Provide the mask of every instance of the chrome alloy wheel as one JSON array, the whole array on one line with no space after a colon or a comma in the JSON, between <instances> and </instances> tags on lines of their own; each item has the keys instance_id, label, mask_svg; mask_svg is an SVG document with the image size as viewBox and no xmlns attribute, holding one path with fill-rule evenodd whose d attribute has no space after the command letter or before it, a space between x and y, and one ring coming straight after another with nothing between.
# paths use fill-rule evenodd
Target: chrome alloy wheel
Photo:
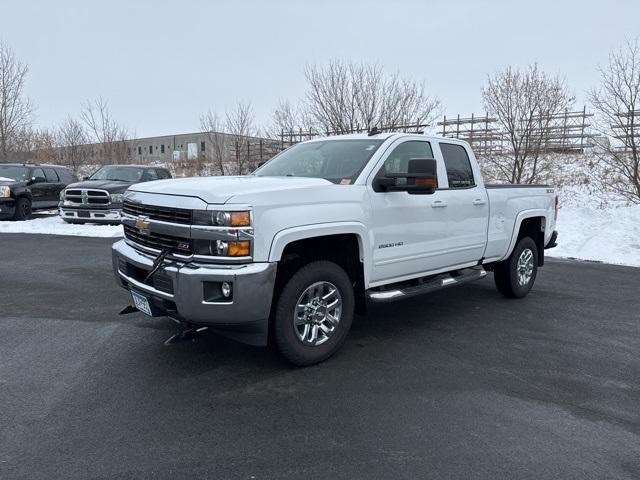
<instances>
[{"instance_id":1,"label":"chrome alloy wheel","mask_svg":"<svg viewBox=\"0 0 640 480\"><path fill-rule=\"evenodd\" d=\"M533 274L534 266L534 256L532 250L527 248L522 251L518 259L516 269L517 275L518 285L522 287L526 286L531 280Z\"/></svg>"},{"instance_id":2,"label":"chrome alloy wheel","mask_svg":"<svg viewBox=\"0 0 640 480\"><path fill-rule=\"evenodd\" d=\"M318 346L329 340L335 331L341 319L342 307L342 297L336 286L329 282L323 281L314 283L305 289L298 299L294 312L294 329L299 340L304 344L310 346Z\"/></svg>"}]
</instances>

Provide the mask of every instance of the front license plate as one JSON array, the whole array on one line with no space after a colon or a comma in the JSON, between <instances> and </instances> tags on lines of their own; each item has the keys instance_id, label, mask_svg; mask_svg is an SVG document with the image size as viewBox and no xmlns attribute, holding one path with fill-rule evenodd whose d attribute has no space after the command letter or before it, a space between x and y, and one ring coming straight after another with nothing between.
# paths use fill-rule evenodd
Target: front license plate
<instances>
[{"instance_id":1,"label":"front license plate","mask_svg":"<svg viewBox=\"0 0 640 480\"><path fill-rule=\"evenodd\" d=\"M130 291L136 308L143 313L149 316L153 316L149 303L148 299L144 296L136 292Z\"/></svg>"},{"instance_id":2,"label":"front license plate","mask_svg":"<svg viewBox=\"0 0 640 480\"><path fill-rule=\"evenodd\" d=\"M78 211L77 214L79 218L90 218L90 212L86 211Z\"/></svg>"}]
</instances>

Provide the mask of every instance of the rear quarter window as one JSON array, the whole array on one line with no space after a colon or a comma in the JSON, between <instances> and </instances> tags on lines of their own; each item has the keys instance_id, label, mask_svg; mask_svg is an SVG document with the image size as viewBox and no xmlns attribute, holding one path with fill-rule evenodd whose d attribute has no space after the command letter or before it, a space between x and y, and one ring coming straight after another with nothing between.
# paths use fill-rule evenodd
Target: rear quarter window
<instances>
[{"instance_id":1,"label":"rear quarter window","mask_svg":"<svg viewBox=\"0 0 640 480\"><path fill-rule=\"evenodd\" d=\"M443 157L447 173L449 188L466 188L475 186L475 182L471 165L466 149L462 145L444 143L439 144Z\"/></svg>"}]
</instances>

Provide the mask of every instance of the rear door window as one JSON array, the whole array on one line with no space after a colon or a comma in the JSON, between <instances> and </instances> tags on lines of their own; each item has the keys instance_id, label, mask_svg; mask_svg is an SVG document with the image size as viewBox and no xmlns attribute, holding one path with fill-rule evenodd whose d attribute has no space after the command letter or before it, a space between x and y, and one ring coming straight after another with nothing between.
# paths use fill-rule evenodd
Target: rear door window
<instances>
[{"instance_id":1,"label":"rear door window","mask_svg":"<svg viewBox=\"0 0 640 480\"><path fill-rule=\"evenodd\" d=\"M37 178L39 177L47 179L42 169L41 168L37 168L32 171L32 177L36 177Z\"/></svg>"},{"instance_id":2,"label":"rear door window","mask_svg":"<svg viewBox=\"0 0 640 480\"><path fill-rule=\"evenodd\" d=\"M475 186L475 182L471 165L466 149L462 145L444 143L439 144L443 157L447 173L449 188L467 188Z\"/></svg>"},{"instance_id":3,"label":"rear door window","mask_svg":"<svg viewBox=\"0 0 640 480\"><path fill-rule=\"evenodd\" d=\"M56 171L61 182L65 183L66 184L72 183L77 181L77 177L69 170L65 168L57 168Z\"/></svg>"},{"instance_id":4,"label":"rear door window","mask_svg":"<svg viewBox=\"0 0 640 480\"><path fill-rule=\"evenodd\" d=\"M51 183L55 183L59 182L59 178L56 172L53 168L43 168L47 182Z\"/></svg>"}]
</instances>

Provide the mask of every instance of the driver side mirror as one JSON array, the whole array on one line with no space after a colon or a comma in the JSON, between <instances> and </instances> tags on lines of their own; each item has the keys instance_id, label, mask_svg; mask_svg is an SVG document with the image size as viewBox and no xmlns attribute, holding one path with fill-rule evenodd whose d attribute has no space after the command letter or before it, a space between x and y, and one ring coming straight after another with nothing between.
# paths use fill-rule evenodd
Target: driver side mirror
<instances>
[{"instance_id":1,"label":"driver side mirror","mask_svg":"<svg viewBox=\"0 0 640 480\"><path fill-rule=\"evenodd\" d=\"M84 181L86 181L90 179L90 177L88 176L83 176L82 179Z\"/></svg>"},{"instance_id":2,"label":"driver side mirror","mask_svg":"<svg viewBox=\"0 0 640 480\"><path fill-rule=\"evenodd\" d=\"M46 182L46 178L41 176L36 176L32 177L29 183L29 184L44 183Z\"/></svg>"},{"instance_id":3,"label":"driver side mirror","mask_svg":"<svg viewBox=\"0 0 640 480\"><path fill-rule=\"evenodd\" d=\"M375 179L373 183L374 190L378 192L404 191L411 194L433 194L437 187L437 164L435 159L411 159L408 163L407 173L388 173L384 176Z\"/></svg>"}]
</instances>

